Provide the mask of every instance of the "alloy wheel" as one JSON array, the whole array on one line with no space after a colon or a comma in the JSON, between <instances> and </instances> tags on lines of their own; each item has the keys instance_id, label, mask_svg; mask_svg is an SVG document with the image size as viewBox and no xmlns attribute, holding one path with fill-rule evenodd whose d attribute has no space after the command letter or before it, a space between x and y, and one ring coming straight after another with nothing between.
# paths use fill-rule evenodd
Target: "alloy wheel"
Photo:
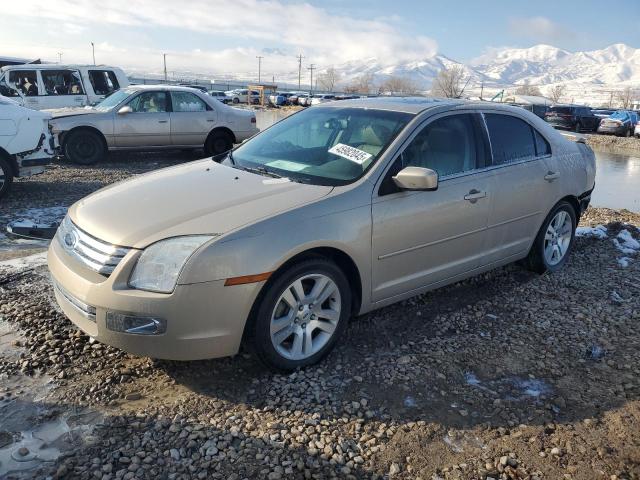
<instances>
[{"instance_id":1,"label":"alloy wheel","mask_svg":"<svg viewBox=\"0 0 640 480\"><path fill-rule=\"evenodd\" d=\"M568 250L572 239L572 220L569 214L563 210L559 210L548 225L544 240L544 254L546 262L550 265L556 265L562 261Z\"/></svg>"},{"instance_id":2,"label":"alloy wheel","mask_svg":"<svg viewBox=\"0 0 640 480\"><path fill-rule=\"evenodd\" d=\"M341 314L341 300L339 288L331 278L323 274L316 273L305 275L295 280L282 292L277 301L271 316L270 333L272 343L277 352L285 358L292 360L302 360L310 357L322 349L332 337L338 325Z\"/></svg>"}]
</instances>

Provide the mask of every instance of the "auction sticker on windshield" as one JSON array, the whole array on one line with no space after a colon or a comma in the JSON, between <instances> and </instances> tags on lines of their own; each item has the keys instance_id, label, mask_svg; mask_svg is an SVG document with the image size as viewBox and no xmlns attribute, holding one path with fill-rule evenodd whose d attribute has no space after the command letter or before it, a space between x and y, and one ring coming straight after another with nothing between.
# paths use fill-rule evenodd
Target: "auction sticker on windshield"
<instances>
[{"instance_id":1,"label":"auction sticker on windshield","mask_svg":"<svg viewBox=\"0 0 640 480\"><path fill-rule=\"evenodd\" d=\"M373 156L366 152L351 146L339 143L328 150L329 153L334 154L361 165L370 158Z\"/></svg>"}]
</instances>

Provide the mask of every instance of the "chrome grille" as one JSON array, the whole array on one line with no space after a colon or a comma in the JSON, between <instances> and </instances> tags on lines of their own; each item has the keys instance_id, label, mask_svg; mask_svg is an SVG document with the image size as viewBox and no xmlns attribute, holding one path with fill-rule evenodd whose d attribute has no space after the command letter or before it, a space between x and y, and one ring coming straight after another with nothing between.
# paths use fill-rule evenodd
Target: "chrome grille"
<instances>
[{"instance_id":1,"label":"chrome grille","mask_svg":"<svg viewBox=\"0 0 640 480\"><path fill-rule=\"evenodd\" d=\"M122 259L132 248L117 246L98 239L85 232L76 226L67 216L60 225L57 232L57 237L59 242L66 252L92 270L109 277Z\"/></svg>"},{"instance_id":2,"label":"chrome grille","mask_svg":"<svg viewBox=\"0 0 640 480\"><path fill-rule=\"evenodd\" d=\"M53 285L56 292L68 301L82 316L91 321L94 322L96 321L96 308L81 301L72 295L63 288L57 282L53 281Z\"/></svg>"}]
</instances>

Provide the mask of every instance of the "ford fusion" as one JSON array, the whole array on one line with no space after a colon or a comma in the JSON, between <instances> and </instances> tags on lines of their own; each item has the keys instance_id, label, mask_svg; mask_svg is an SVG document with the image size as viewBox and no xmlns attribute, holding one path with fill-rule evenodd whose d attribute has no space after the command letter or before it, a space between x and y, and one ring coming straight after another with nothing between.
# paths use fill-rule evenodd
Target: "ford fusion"
<instances>
[{"instance_id":1,"label":"ford fusion","mask_svg":"<svg viewBox=\"0 0 640 480\"><path fill-rule=\"evenodd\" d=\"M565 266L573 245L576 225L590 198L595 182L594 154L586 145L566 139L545 122L524 109L487 103L411 98L345 100L316 106L286 118L225 155L160 170L105 188L72 205L47 253L57 301L70 320L94 339L138 355L177 360L191 360L234 355L246 341L263 361L275 369L290 370L317 362L333 348L347 325L349 318L520 259L535 272L555 271Z\"/></svg>"}]
</instances>

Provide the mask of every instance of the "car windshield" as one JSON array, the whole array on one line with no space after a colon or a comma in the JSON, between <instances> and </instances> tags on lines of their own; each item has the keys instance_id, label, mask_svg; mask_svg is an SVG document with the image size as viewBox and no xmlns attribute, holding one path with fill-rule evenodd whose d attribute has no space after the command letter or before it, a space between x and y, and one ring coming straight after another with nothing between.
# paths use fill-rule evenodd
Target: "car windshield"
<instances>
[{"instance_id":1,"label":"car windshield","mask_svg":"<svg viewBox=\"0 0 640 480\"><path fill-rule=\"evenodd\" d=\"M414 116L407 113L359 108L313 107L283 120L234 150L229 162L240 168L260 169L301 182L322 185L343 185L353 182L375 163L392 141Z\"/></svg>"},{"instance_id":2,"label":"car windshield","mask_svg":"<svg viewBox=\"0 0 640 480\"><path fill-rule=\"evenodd\" d=\"M111 110L125 99L135 91L127 88L123 90L119 90L115 92L97 104L94 108L99 111L106 112Z\"/></svg>"},{"instance_id":3,"label":"car windshield","mask_svg":"<svg viewBox=\"0 0 640 480\"><path fill-rule=\"evenodd\" d=\"M629 119L629 113L625 111L617 111L612 114L611 114L609 118L619 120L625 121Z\"/></svg>"}]
</instances>

